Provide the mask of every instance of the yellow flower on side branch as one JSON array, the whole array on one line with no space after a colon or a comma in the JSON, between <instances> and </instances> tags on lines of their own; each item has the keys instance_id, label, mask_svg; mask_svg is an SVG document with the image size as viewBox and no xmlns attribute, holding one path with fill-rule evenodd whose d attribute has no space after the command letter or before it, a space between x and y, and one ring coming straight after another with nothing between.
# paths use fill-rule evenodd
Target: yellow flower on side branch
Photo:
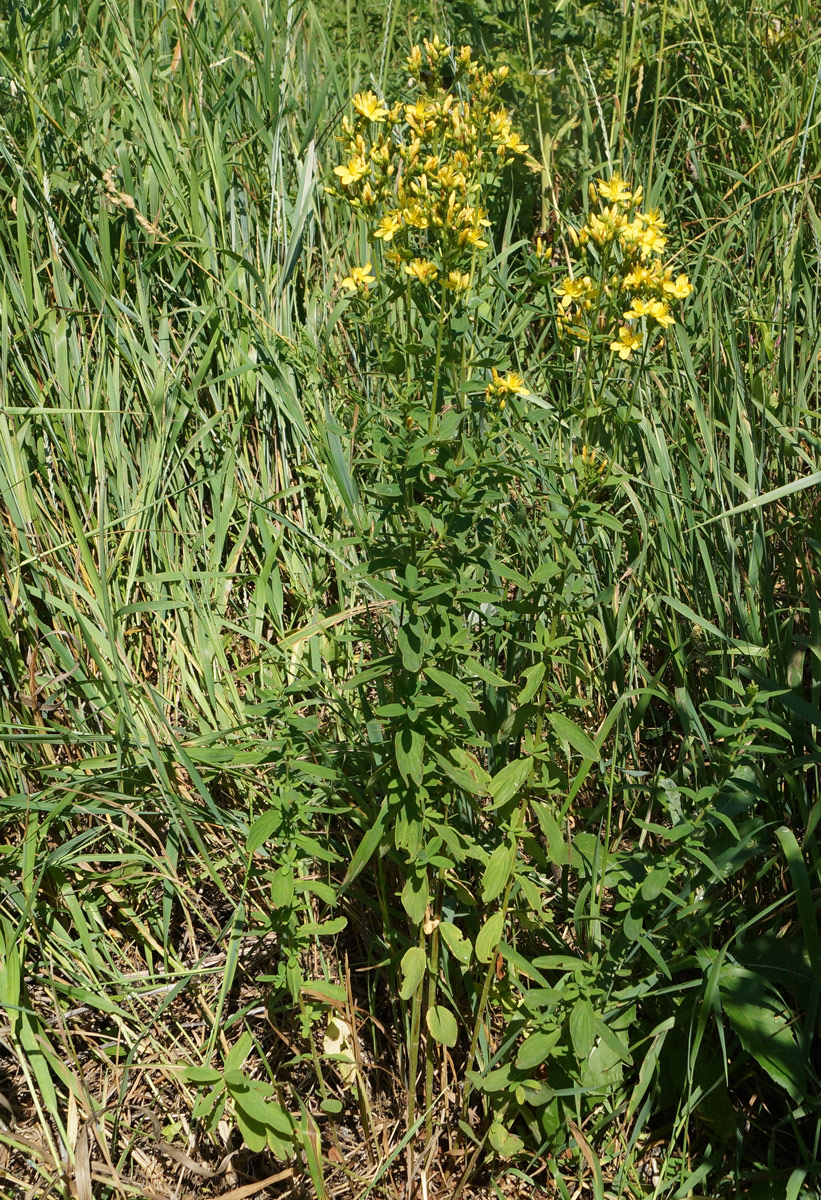
<instances>
[{"instance_id":1,"label":"yellow flower on side branch","mask_svg":"<svg viewBox=\"0 0 821 1200\"><path fill-rule=\"evenodd\" d=\"M684 272L674 277L671 263L663 261L667 245L666 223L659 208L641 209L643 191L615 172L609 180L597 179L588 189L591 208L581 228L566 227L571 246L570 275L553 289L559 303L556 316L559 335L583 342L606 339L611 351L626 363L644 343L643 335L631 329L631 323L646 320L665 329L675 323L673 306L691 295L694 288ZM664 342L656 338L647 348L660 347Z\"/></svg>"},{"instance_id":2,"label":"yellow flower on side branch","mask_svg":"<svg viewBox=\"0 0 821 1200\"><path fill-rule=\"evenodd\" d=\"M643 343L642 336L626 326L622 326L619 330L618 339L610 343L610 350L618 354L619 358L623 361L628 361L636 350L640 349Z\"/></svg>"},{"instance_id":3,"label":"yellow flower on side branch","mask_svg":"<svg viewBox=\"0 0 821 1200\"><path fill-rule=\"evenodd\" d=\"M358 182L368 174L369 168L368 164L363 156L359 155L350 159L348 163L340 165L334 168L334 173L338 176L343 187L348 187Z\"/></svg>"},{"instance_id":4,"label":"yellow flower on side branch","mask_svg":"<svg viewBox=\"0 0 821 1200\"><path fill-rule=\"evenodd\" d=\"M341 282L341 286L352 292L361 291L367 292L370 285L376 282L376 279L372 272L372 266L371 262L367 262L364 266L352 268L350 275L344 278Z\"/></svg>"},{"instance_id":5,"label":"yellow flower on side branch","mask_svg":"<svg viewBox=\"0 0 821 1200\"><path fill-rule=\"evenodd\" d=\"M491 373L491 381L486 390L486 398L488 402L495 401L499 410L504 410L508 396L525 396L529 394L522 377L513 371L503 374L493 367Z\"/></svg>"},{"instance_id":6,"label":"yellow flower on side branch","mask_svg":"<svg viewBox=\"0 0 821 1200\"><path fill-rule=\"evenodd\" d=\"M437 277L438 273L436 265L429 261L417 258L405 265L404 270L407 275L426 285L434 281Z\"/></svg>"},{"instance_id":7,"label":"yellow flower on side branch","mask_svg":"<svg viewBox=\"0 0 821 1200\"><path fill-rule=\"evenodd\" d=\"M355 111L367 120L376 123L384 122L388 115L388 111L371 90L366 93L358 93L353 97L352 102Z\"/></svg>"}]
</instances>

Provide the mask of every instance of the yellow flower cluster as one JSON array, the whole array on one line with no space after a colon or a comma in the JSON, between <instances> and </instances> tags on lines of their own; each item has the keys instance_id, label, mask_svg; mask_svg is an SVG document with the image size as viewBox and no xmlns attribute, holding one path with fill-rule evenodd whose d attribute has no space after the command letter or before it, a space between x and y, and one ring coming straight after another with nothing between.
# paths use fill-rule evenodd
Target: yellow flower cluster
<instances>
[{"instance_id":1,"label":"yellow flower cluster","mask_svg":"<svg viewBox=\"0 0 821 1200\"><path fill-rule=\"evenodd\" d=\"M435 37L413 47L407 62L412 89L411 102L388 106L371 91L358 93L352 100L352 115L342 118L342 161L334 167L335 185L327 190L341 197L369 224L373 247L380 245L383 267L425 289L434 284L458 297L469 291L478 253L487 249L487 199L506 165L526 154L528 148L513 127L510 112L500 103L499 90L508 72L506 66L487 70L474 60L470 47L453 48ZM368 266L353 269L342 285L360 292L367 290Z\"/></svg>"},{"instance_id":2,"label":"yellow flower cluster","mask_svg":"<svg viewBox=\"0 0 821 1200\"><path fill-rule=\"evenodd\" d=\"M694 289L684 273L674 276L672 267L663 259L667 243L664 221L658 209L641 210L642 188L635 189L617 173L608 180L600 179L590 187L591 210L581 230L571 230L576 270L554 289L559 301L558 316L560 331L585 342L598 331L609 339L609 349L625 362L645 346L644 330L672 325L675 320L671 305L688 297Z\"/></svg>"},{"instance_id":3,"label":"yellow flower cluster","mask_svg":"<svg viewBox=\"0 0 821 1200\"><path fill-rule=\"evenodd\" d=\"M491 381L486 390L486 399L488 403L495 403L499 411L503 411L506 406L508 396L519 395L523 396L528 394L528 390L521 376L512 371L502 375L496 368L492 368L491 375Z\"/></svg>"}]
</instances>

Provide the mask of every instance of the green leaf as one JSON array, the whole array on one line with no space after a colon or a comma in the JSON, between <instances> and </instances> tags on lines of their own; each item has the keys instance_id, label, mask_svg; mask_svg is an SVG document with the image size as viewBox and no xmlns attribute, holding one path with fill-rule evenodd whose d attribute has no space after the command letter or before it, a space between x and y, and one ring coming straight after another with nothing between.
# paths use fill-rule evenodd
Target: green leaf
<instances>
[{"instance_id":1,"label":"green leaf","mask_svg":"<svg viewBox=\"0 0 821 1200\"><path fill-rule=\"evenodd\" d=\"M509 688L514 685L502 676L495 672L489 669L475 658L469 657L464 662L465 670L476 676L492 686L504 688Z\"/></svg>"},{"instance_id":2,"label":"green leaf","mask_svg":"<svg viewBox=\"0 0 821 1200\"><path fill-rule=\"evenodd\" d=\"M781 826L775 832L786 857L795 891L799 917L806 947L817 979L821 978L821 939L817 908L813 899L813 892L805 861L794 834L785 826Z\"/></svg>"},{"instance_id":3,"label":"green leaf","mask_svg":"<svg viewBox=\"0 0 821 1200\"><path fill-rule=\"evenodd\" d=\"M425 974L427 959L425 950L418 946L412 946L403 956L400 966L402 977L402 983L399 994L401 999L408 1000L416 991Z\"/></svg>"},{"instance_id":4,"label":"green leaf","mask_svg":"<svg viewBox=\"0 0 821 1200\"><path fill-rule=\"evenodd\" d=\"M220 1084L206 1093L200 1093L195 1102L192 1109L192 1117L196 1120L201 1120L205 1118L218 1106L218 1115L210 1120L211 1128L220 1119L226 1103L226 1091L220 1080Z\"/></svg>"},{"instance_id":5,"label":"green leaf","mask_svg":"<svg viewBox=\"0 0 821 1200\"><path fill-rule=\"evenodd\" d=\"M611 1025L597 1018L595 1024L596 1030L602 1041L612 1052L616 1057L628 1065L632 1065L632 1056L628 1048Z\"/></svg>"},{"instance_id":6,"label":"green leaf","mask_svg":"<svg viewBox=\"0 0 821 1200\"><path fill-rule=\"evenodd\" d=\"M454 1014L447 1008L441 1005L435 1005L426 1012L426 1024L429 1032L436 1042L450 1048L456 1045L458 1037L458 1026Z\"/></svg>"},{"instance_id":7,"label":"green leaf","mask_svg":"<svg viewBox=\"0 0 821 1200\"><path fill-rule=\"evenodd\" d=\"M585 758L598 762L599 752L593 741L577 724L561 713L550 713L548 718L554 730L561 740L568 744Z\"/></svg>"},{"instance_id":8,"label":"green leaf","mask_svg":"<svg viewBox=\"0 0 821 1200\"><path fill-rule=\"evenodd\" d=\"M380 843L387 817L387 802L383 801L375 822L363 837L352 859L340 888L340 892L348 886L364 867L370 859Z\"/></svg>"},{"instance_id":9,"label":"green leaf","mask_svg":"<svg viewBox=\"0 0 821 1200\"><path fill-rule=\"evenodd\" d=\"M490 1071L486 1074L471 1070L465 1072L473 1085L483 1092L491 1094L502 1090L508 1086L511 1067L511 1063L506 1063L501 1067Z\"/></svg>"},{"instance_id":10,"label":"green leaf","mask_svg":"<svg viewBox=\"0 0 821 1200\"><path fill-rule=\"evenodd\" d=\"M570 1014L569 1025L571 1038L574 1050L579 1061L585 1061L593 1046L595 1038L595 1014L591 1002L583 996L575 1004Z\"/></svg>"},{"instance_id":11,"label":"green leaf","mask_svg":"<svg viewBox=\"0 0 821 1200\"><path fill-rule=\"evenodd\" d=\"M223 1081L223 1073L210 1068L192 1066L185 1069L182 1073L183 1079L188 1082L204 1084L215 1084Z\"/></svg>"},{"instance_id":12,"label":"green leaf","mask_svg":"<svg viewBox=\"0 0 821 1200\"><path fill-rule=\"evenodd\" d=\"M401 902L410 919L415 925L419 925L424 918L429 900L429 893L427 871L421 872L412 872L406 880L401 895Z\"/></svg>"},{"instance_id":13,"label":"green leaf","mask_svg":"<svg viewBox=\"0 0 821 1200\"><path fill-rule=\"evenodd\" d=\"M538 691L544 677L546 666L544 662L539 662L526 670L523 675L525 683L518 696L517 701L520 706L529 703Z\"/></svg>"},{"instance_id":14,"label":"green leaf","mask_svg":"<svg viewBox=\"0 0 821 1200\"><path fill-rule=\"evenodd\" d=\"M545 1061L560 1039L562 1029L558 1028L548 1032L537 1032L529 1036L521 1045L516 1056L516 1067L522 1070L530 1070Z\"/></svg>"},{"instance_id":15,"label":"green leaf","mask_svg":"<svg viewBox=\"0 0 821 1200\"><path fill-rule=\"evenodd\" d=\"M475 943L475 953L478 961L485 963L490 962L502 937L504 931L505 915L501 910L490 916L480 930Z\"/></svg>"},{"instance_id":16,"label":"green leaf","mask_svg":"<svg viewBox=\"0 0 821 1200\"><path fill-rule=\"evenodd\" d=\"M490 786L491 808L498 808L514 797L530 776L533 766L533 758L523 757L514 760L506 765L492 778Z\"/></svg>"},{"instance_id":17,"label":"green leaf","mask_svg":"<svg viewBox=\"0 0 821 1200\"><path fill-rule=\"evenodd\" d=\"M465 966L469 965L472 955L472 944L455 925L446 921L442 921L439 926L440 936L454 957Z\"/></svg>"},{"instance_id":18,"label":"green leaf","mask_svg":"<svg viewBox=\"0 0 821 1200\"><path fill-rule=\"evenodd\" d=\"M669 880L669 868L665 866L657 866L647 876L642 883L641 888L641 895L644 900L651 901L657 898L664 890Z\"/></svg>"},{"instance_id":19,"label":"green leaf","mask_svg":"<svg viewBox=\"0 0 821 1200\"><path fill-rule=\"evenodd\" d=\"M482 901L488 903L495 899L504 890L514 866L516 851L515 843L504 842L495 848L491 854L482 877Z\"/></svg>"},{"instance_id":20,"label":"green leaf","mask_svg":"<svg viewBox=\"0 0 821 1200\"><path fill-rule=\"evenodd\" d=\"M246 849L248 853L253 853L270 837L279 830L282 824L283 817L282 810L278 807L270 809L258 817L252 825L246 840Z\"/></svg>"},{"instance_id":21,"label":"green leaf","mask_svg":"<svg viewBox=\"0 0 821 1200\"><path fill-rule=\"evenodd\" d=\"M531 800L531 806L544 836L550 861L559 866L568 864L568 850L559 825L549 806L541 801Z\"/></svg>"},{"instance_id":22,"label":"green leaf","mask_svg":"<svg viewBox=\"0 0 821 1200\"><path fill-rule=\"evenodd\" d=\"M394 741L396 760L399 771L406 782L412 781L418 785L422 783L425 740L425 735L408 724L397 730Z\"/></svg>"},{"instance_id":23,"label":"green leaf","mask_svg":"<svg viewBox=\"0 0 821 1200\"><path fill-rule=\"evenodd\" d=\"M400 626L397 633L397 643L405 670L412 674L417 674L421 669L423 653L423 635L420 623L416 621Z\"/></svg>"},{"instance_id":24,"label":"green leaf","mask_svg":"<svg viewBox=\"0 0 821 1200\"><path fill-rule=\"evenodd\" d=\"M469 687L452 675L437 668L428 666L425 670L426 676L435 683L445 692L453 697L463 710L468 712L477 710L479 706L476 701Z\"/></svg>"},{"instance_id":25,"label":"green leaf","mask_svg":"<svg viewBox=\"0 0 821 1200\"><path fill-rule=\"evenodd\" d=\"M284 908L290 906L294 896L294 882L293 871L290 866L283 866L273 874L270 887L270 901L273 908Z\"/></svg>"},{"instance_id":26,"label":"green leaf","mask_svg":"<svg viewBox=\"0 0 821 1200\"><path fill-rule=\"evenodd\" d=\"M240 1036L237 1041L227 1054L225 1060L225 1074L232 1071L237 1071L247 1059L253 1045L253 1040L251 1035L246 1029Z\"/></svg>"},{"instance_id":27,"label":"green leaf","mask_svg":"<svg viewBox=\"0 0 821 1200\"><path fill-rule=\"evenodd\" d=\"M807 1080L806 1062L787 1018L784 1004L777 992L769 988L766 980L756 972L742 968L724 968L719 983L723 1009L744 1048L776 1083L786 1091L795 1102L799 1102L806 1096Z\"/></svg>"},{"instance_id":28,"label":"green leaf","mask_svg":"<svg viewBox=\"0 0 821 1200\"><path fill-rule=\"evenodd\" d=\"M266 1146L268 1135L267 1127L260 1125L252 1119L248 1117L244 1111L235 1105L235 1112L238 1128L247 1147L254 1153L259 1153Z\"/></svg>"},{"instance_id":29,"label":"green leaf","mask_svg":"<svg viewBox=\"0 0 821 1200\"><path fill-rule=\"evenodd\" d=\"M511 1132L499 1122L493 1122L488 1133L488 1139L492 1147L503 1157L512 1157L520 1153L524 1147L524 1143L522 1139Z\"/></svg>"}]
</instances>

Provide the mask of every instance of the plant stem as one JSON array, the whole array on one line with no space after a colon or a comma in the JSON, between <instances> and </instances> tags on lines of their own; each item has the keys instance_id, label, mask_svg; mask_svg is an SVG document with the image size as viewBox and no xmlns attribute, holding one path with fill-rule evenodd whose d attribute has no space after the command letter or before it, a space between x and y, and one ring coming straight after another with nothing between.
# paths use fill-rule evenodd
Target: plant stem
<instances>
[{"instance_id":1,"label":"plant stem","mask_svg":"<svg viewBox=\"0 0 821 1200\"><path fill-rule=\"evenodd\" d=\"M420 1037L423 982L421 980L413 995L409 1054L408 1077L408 1119L407 1124L409 1129L414 1125L416 1108L416 1080L418 1068L419 1041ZM425 937L423 925L419 925L419 945L423 950Z\"/></svg>"},{"instance_id":2,"label":"plant stem","mask_svg":"<svg viewBox=\"0 0 821 1200\"><path fill-rule=\"evenodd\" d=\"M439 930L439 922L441 915L443 892L443 882L440 871L438 880L433 914L436 925L432 933L429 965L427 1006L429 1011L435 1004L438 978ZM425 1104L426 1114L426 1137L430 1139L432 1132L432 1108L433 1086L434 1054L429 1051L426 1056Z\"/></svg>"},{"instance_id":3,"label":"plant stem","mask_svg":"<svg viewBox=\"0 0 821 1200\"><path fill-rule=\"evenodd\" d=\"M467 1077L467 1072L472 1069L475 1058L486 1005L493 975L498 947L498 942L492 955L486 972L465 1067L465 1081L462 1106L462 1120L467 1119L468 1103L472 1085ZM523 826L529 799L529 789L525 787L513 832L517 838ZM502 913L506 916L515 877L515 859L507 882L501 906ZM504 921L503 919L502 936L504 932Z\"/></svg>"},{"instance_id":4,"label":"plant stem","mask_svg":"<svg viewBox=\"0 0 821 1200\"><path fill-rule=\"evenodd\" d=\"M444 332L446 321L445 305L446 293L443 284L440 310L438 324L436 350L432 391L429 427L429 433L432 434L434 430L437 407L437 402L441 365Z\"/></svg>"}]
</instances>

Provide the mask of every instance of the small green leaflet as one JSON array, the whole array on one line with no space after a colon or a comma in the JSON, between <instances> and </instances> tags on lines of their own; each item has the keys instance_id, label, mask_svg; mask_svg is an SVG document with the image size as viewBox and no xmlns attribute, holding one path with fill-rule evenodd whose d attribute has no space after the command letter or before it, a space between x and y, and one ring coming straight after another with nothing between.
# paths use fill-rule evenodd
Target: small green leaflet
<instances>
[{"instance_id":1,"label":"small green leaflet","mask_svg":"<svg viewBox=\"0 0 821 1200\"><path fill-rule=\"evenodd\" d=\"M516 1067L521 1070L530 1070L546 1060L557 1043L561 1035L561 1028L557 1028L549 1032L537 1032L529 1036L521 1045L516 1057Z\"/></svg>"},{"instance_id":2,"label":"small green leaflet","mask_svg":"<svg viewBox=\"0 0 821 1200\"><path fill-rule=\"evenodd\" d=\"M592 1049L595 1039L595 1015L591 1002L585 998L581 998L575 1003L571 1013L569 1023L570 1032L574 1050L580 1062L586 1060Z\"/></svg>"},{"instance_id":3,"label":"small green leaflet","mask_svg":"<svg viewBox=\"0 0 821 1200\"><path fill-rule=\"evenodd\" d=\"M442 1005L437 1005L427 1010L426 1021L428 1030L435 1041L449 1048L455 1046L458 1036L458 1028L456 1020L452 1012Z\"/></svg>"},{"instance_id":4,"label":"small green leaflet","mask_svg":"<svg viewBox=\"0 0 821 1200\"><path fill-rule=\"evenodd\" d=\"M374 823L363 837L355 853L340 887L340 892L348 886L364 867L370 859L380 843L387 816L387 802L383 801L379 812Z\"/></svg>"},{"instance_id":5,"label":"small green leaflet","mask_svg":"<svg viewBox=\"0 0 821 1200\"><path fill-rule=\"evenodd\" d=\"M524 673L525 684L517 698L517 702L520 706L528 703L532 700L539 688L544 677L546 668L544 662L539 662L527 669Z\"/></svg>"},{"instance_id":6,"label":"small green leaflet","mask_svg":"<svg viewBox=\"0 0 821 1200\"><path fill-rule=\"evenodd\" d=\"M475 951L478 961L486 963L490 962L503 934L505 919L505 914L500 911L491 915L481 928L476 940Z\"/></svg>"},{"instance_id":7,"label":"small green leaflet","mask_svg":"<svg viewBox=\"0 0 821 1200\"><path fill-rule=\"evenodd\" d=\"M491 854L483 874L482 885L482 902L489 903L502 893L512 872L516 854L516 847L515 843L504 842L495 848Z\"/></svg>"},{"instance_id":8,"label":"small green leaflet","mask_svg":"<svg viewBox=\"0 0 821 1200\"><path fill-rule=\"evenodd\" d=\"M407 1001L415 992L424 976L426 967L426 954L424 949L418 946L413 946L407 950L401 961L402 984L400 990L400 998Z\"/></svg>"},{"instance_id":9,"label":"small green leaflet","mask_svg":"<svg viewBox=\"0 0 821 1200\"><path fill-rule=\"evenodd\" d=\"M468 711L477 710L479 707L469 687L452 675L435 667L426 667L425 674L445 692L453 697L462 708Z\"/></svg>"},{"instance_id":10,"label":"small green leaflet","mask_svg":"<svg viewBox=\"0 0 821 1200\"><path fill-rule=\"evenodd\" d=\"M469 965L472 954L472 946L470 942L454 924L446 921L441 921L439 928L440 935L445 944L456 959L465 966Z\"/></svg>"},{"instance_id":11,"label":"small green leaflet","mask_svg":"<svg viewBox=\"0 0 821 1200\"><path fill-rule=\"evenodd\" d=\"M598 762L599 752L593 741L577 724L561 713L547 714L551 725L560 739L568 744L585 758Z\"/></svg>"},{"instance_id":12,"label":"small green leaflet","mask_svg":"<svg viewBox=\"0 0 821 1200\"><path fill-rule=\"evenodd\" d=\"M397 731L394 741L396 760L400 773L406 782L411 781L418 785L422 783L424 757L425 739L424 735L411 726L405 725Z\"/></svg>"},{"instance_id":13,"label":"small green leaflet","mask_svg":"<svg viewBox=\"0 0 821 1200\"><path fill-rule=\"evenodd\" d=\"M492 779L490 784L491 806L494 809L501 806L511 799L521 788L528 778L532 770L533 758L520 758L514 760L501 769Z\"/></svg>"}]
</instances>

